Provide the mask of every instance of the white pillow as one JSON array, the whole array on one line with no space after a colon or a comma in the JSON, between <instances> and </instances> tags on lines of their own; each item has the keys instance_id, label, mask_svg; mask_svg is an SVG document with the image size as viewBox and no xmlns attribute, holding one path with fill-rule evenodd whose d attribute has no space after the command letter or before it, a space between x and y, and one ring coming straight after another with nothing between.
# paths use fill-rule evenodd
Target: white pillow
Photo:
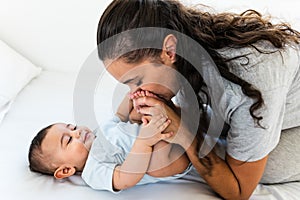
<instances>
[{"instance_id":1,"label":"white pillow","mask_svg":"<svg viewBox=\"0 0 300 200\"><path fill-rule=\"evenodd\" d=\"M5 115L8 111L11 104L13 100L17 95L32 79L40 74L42 68L37 67L24 57L8 46L7 44L0 40L0 123Z\"/></svg>"}]
</instances>

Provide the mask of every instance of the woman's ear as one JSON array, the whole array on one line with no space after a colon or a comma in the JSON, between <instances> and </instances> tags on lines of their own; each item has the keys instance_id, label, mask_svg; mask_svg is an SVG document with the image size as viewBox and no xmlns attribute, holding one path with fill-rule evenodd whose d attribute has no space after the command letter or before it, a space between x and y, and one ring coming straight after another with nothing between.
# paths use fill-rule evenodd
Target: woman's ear
<instances>
[{"instance_id":1,"label":"woman's ear","mask_svg":"<svg viewBox=\"0 0 300 200\"><path fill-rule=\"evenodd\" d=\"M163 43L161 58L164 64L169 66L173 64L176 60L176 56L177 38L172 34L170 34L166 36Z\"/></svg>"},{"instance_id":2,"label":"woman's ear","mask_svg":"<svg viewBox=\"0 0 300 200\"><path fill-rule=\"evenodd\" d=\"M54 177L57 179L61 179L69 177L75 174L76 173L76 169L72 166L66 165L61 165L54 173Z\"/></svg>"}]
</instances>

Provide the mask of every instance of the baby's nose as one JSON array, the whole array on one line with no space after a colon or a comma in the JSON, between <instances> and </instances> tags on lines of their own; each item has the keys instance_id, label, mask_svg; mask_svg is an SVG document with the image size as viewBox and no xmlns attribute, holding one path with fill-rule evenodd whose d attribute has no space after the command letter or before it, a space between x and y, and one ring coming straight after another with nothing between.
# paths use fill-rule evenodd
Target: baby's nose
<instances>
[{"instance_id":1,"label":"baby's nose","mask_svg":"<svg viewBox=\"0 0 300 200\"><path fill-rule=\"evenodd\" d=\"M76 130L71 131L72 136L76 138L80 138L81 132L81 130L80 129L76 129Z\"/></svg>"}]
</instances>

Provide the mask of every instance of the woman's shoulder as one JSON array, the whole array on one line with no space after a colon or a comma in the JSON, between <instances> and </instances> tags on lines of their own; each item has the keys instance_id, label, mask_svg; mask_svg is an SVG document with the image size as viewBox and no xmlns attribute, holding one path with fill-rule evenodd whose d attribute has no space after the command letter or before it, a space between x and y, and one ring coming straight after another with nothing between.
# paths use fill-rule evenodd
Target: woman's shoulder
<instances>
[{"instance_id":1,"label":"woman's shoulder","mask_svg":"<svg viewBox=\"0 0 300 200\"><path fill-rule=\"evenodd\" d=\"M261 63L283 63L291 60L295 62L299 62L300 49L300 45L293 43L287 44L282 48L278 48L268 41L263 40L254 44L244 47L234 48L236 47L228 47L217 50L218 52L227 62L230 70L243 69L250 70L253 66L257 66Z\"/></svg>"},{"instance_id":2,"label":"woman's shoulder","mask_svg":"<svg viewBox=\"0 0 300 200\"><path fill-rule=\"evenodd\" d=\"M299 53L300 49L300 45L295 43L291 43L287 44L282 48L278 48L273 45L270 41L265 40L262 40L250 45L242 47L227 47L220 49L216 51L223 57L230 60L230 59L244 55L252 55L250 54L259 55L267 55L272 56L273 54L272 53L278 52L287 53L285 52L290 52Z\"/></svg>"},{"instance_id":3,"label":"woman's shoulder","mask_svg":"<svg viewBox=\"0 0 300 200\"><path fill-rule=\"evenodd\" d=\"M255 86L262 91L268 91L278 87L287 86L290 84L290 81L298 70L299 68L299 45L290 44L281 49L276 48L269 42L265 41L261 41L249 47L239 48L225 48L218 51L224 58L228 60L228 67L231 73L232 73Z\"/></svg>"}]
</instances>

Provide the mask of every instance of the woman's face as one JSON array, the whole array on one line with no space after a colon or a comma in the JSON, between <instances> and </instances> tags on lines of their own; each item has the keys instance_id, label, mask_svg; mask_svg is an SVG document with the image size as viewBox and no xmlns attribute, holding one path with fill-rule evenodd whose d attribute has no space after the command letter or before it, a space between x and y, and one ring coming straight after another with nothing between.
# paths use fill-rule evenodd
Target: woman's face
<instances>
[{"instance_id":1,"label":"woman's face","mask_svg":"<svg viewBox=\"0 0 300 200\"><path fill-rule=\"evenodd\" d=\"M133 93L139 90L145 90L149 91L153 93L159 97L164 99L168 101L178 92L180 85L178 79L178 73L175 69L175 65L165 65L162 63L153 63L148 60L138 63L126 63L123 59L119 59L112 62L105 62L108 72L120 82L129 86L131 93Z\"/></svg>"}]
</instances>

